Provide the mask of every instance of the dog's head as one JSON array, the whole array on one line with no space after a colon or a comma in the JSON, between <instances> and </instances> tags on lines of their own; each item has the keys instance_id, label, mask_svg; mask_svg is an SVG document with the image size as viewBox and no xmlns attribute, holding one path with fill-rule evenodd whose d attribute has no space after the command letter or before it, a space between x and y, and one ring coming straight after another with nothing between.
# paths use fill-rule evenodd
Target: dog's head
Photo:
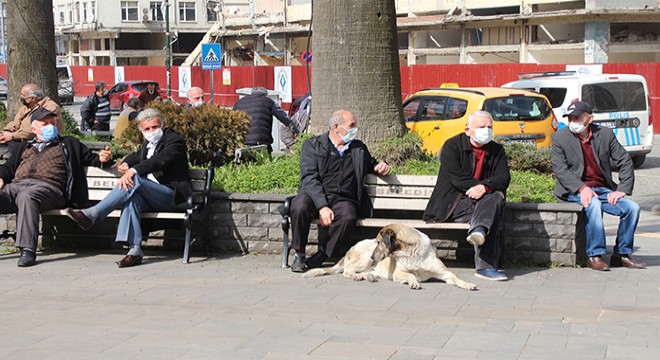
<instances>
[{"instance_id":1,"label":"dog's head","mask_svg":"<svg viewBox=\"0 0 660 360\"><path fill-rule=\"evenodd\" d=\"M389 227L384 227L379 233L376 239L377 245L373 252L371 257L374 261L378 262L382 260L393 252L399 249L399 244L397 240L397 236L396 231Z\"/></svg>"}]
</instances>

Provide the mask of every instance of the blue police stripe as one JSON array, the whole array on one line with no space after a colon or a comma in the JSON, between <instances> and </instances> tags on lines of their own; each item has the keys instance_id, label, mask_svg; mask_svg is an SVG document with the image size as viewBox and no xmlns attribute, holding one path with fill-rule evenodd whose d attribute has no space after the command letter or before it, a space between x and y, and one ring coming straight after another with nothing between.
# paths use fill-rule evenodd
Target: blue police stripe
<instances>
[{"instance_id":1,"label":"blue police stripe","mask_svg":"<svg viewBox=\"0 0 660 360\"><path fill-rule=\"evenodd\" d=\"M637 145L640 145L641 144L641 140L640 135L639 128L635 128L634 130L636 137L637 142L636 140Z\"/></svg>"},{"instance_id":2,"label":"blue police stripe","mask_svg":"<svg viewBox=\"0 0 660 360\"><path fill-rule=\"evenodd\" d=\"M629 132L629 128L624 128L624 132L626 141L626 145L625 143L626 146L632 145L631 144Z\"/></svg>"}]
</instances>

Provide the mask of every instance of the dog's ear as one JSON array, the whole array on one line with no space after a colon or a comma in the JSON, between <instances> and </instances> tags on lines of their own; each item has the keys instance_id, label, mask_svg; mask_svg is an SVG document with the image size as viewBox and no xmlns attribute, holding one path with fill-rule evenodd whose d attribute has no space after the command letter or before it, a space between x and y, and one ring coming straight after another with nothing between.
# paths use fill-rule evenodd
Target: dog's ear
<instances>
[{"instance_id":1,"label":"dog's ear","mask_svg":"<svg viewBox=\"0 0 660 360\"><path fill-rule=\"evenodd\" d=\"M396 237L396 232L393 230L388 228L381 231L381 235L383 239L383 242L388 249L390 253L398 249L398 243Z\"/></svg>"}]
</instances>

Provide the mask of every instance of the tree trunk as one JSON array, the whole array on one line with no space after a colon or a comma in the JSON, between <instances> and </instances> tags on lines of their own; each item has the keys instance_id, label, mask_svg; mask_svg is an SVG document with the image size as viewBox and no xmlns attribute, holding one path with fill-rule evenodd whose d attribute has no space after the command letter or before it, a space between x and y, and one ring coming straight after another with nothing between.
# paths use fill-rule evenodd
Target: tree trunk
<instances>
[{"instance_id":1,"label":"tree trunk","mask_svg":"<svg viewBox=\"0 0 660 360\"><path fill-rule=\"evenodd\" d=\"M54 21L52 8L52 0L13 0L7 2L8 18L7 26L8 48L8 82L12 113L16 112L20 105L18 95L21 88L28 83L34 83L41 87L46 95L55 101L59 102L57 82L54 28Z\"/></svg>"},{"instance_id":2,"label":"tree trunk","mask_svg":"<svg viewBox=\"0 0 660 360\"><path fill-rule=\"evenodd\" d=\"M394 0L315 0L313 4L313 48L312 95L313 99L312 114L312 131L317 134L327 131L328 120L333 112L339 109L346 109L355 113L360 130L359 137L368 144L380 143L385 137L403 135L405 127L402 114L401 87L396 26L396 13Z\"/></svg>"}]
</instances>

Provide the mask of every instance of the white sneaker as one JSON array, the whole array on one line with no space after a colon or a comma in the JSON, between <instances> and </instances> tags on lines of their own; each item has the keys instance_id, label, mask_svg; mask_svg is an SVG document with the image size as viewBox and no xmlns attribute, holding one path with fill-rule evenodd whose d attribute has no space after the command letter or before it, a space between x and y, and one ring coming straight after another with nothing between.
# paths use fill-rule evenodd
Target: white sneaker
<instances>
[{"instance_id":1,"label":"white sneaker","mask_svg":"<svg viewBox=\"0 0 660 360\"><path fill-rule=\"evenodd\" d=\"M480 246L484 244L485 240L485 235L482 233L478 231L474 231L468 235L466 239L468 243L469 243L475 246Z\"/></svg>"}]
</instances>

